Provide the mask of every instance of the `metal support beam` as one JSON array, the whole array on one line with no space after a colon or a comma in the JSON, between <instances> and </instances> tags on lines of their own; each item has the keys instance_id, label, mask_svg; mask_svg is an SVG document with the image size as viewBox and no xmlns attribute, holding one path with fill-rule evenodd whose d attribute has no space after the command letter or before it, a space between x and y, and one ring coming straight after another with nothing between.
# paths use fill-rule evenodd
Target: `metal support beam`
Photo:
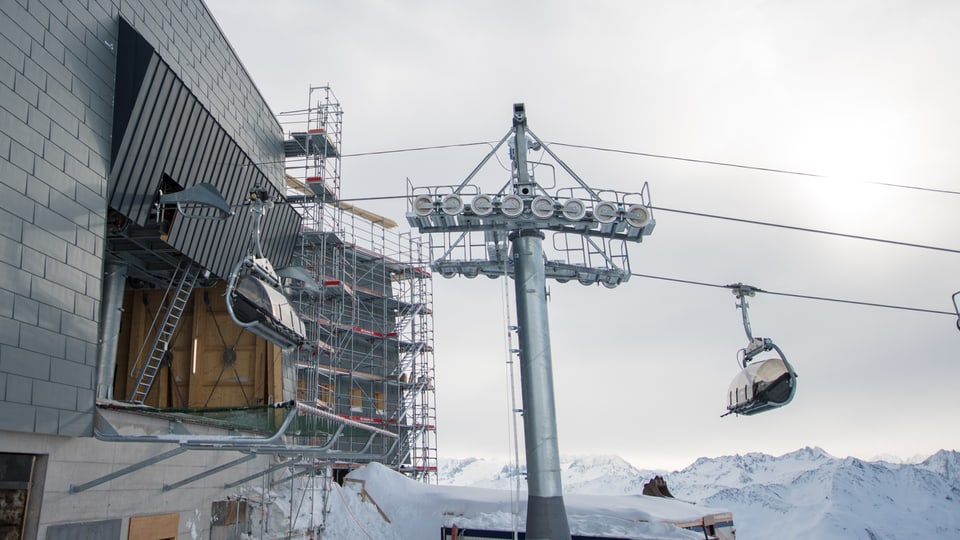
<instances>
[{"instance_id":1,"label":"metal support beam","mask_svg":"<svg viewBox=\"0 0 960 540\"><path fill-rule=\"evenodd\" d=\"M119 336L125 284L129 268L124 264L111 262L106 264L103 283L103 299L101 307L100 344L98 348L96 398L101 399L112 399Z\"/></svg>"},{"instance_id":2,"label":"metal support beam","mask_svg":"<svg viewBox=\"0 0 960 540\"><path fill-rule=\"evenodd\" d=\"M69 489L69 494L75 494L109 481L142 469L170 458L174 457L187 451L185 448L178 447L124 468L86 483L77 485L71 485Z\"/></svg>"},{"instance_id":3,"label":"metal support beam","mask_svg":"<svg viewBox=\"0 0 960 540\"><path fill-rule=\"evenodd\" d=\"M546 299L546 286L542 247L542 234L538 231L520 231L512 240L516 273L515 286L520 354L520 369L528 492L526 527L526 539L570 539L570 532L562 494L562 490L548 318Z\"/></svg>"},{"instance_id":4,"label":"metal support beam","mask_svg":"<svg viewBox=\"0 0 960 540\"><path fill-rule=\"evenodd\" d=\"M305 469L291 474L275 481L270 484L271 489L276 486L292 480L299 477L304 476L311 474L315 471L315 466L310 467Z\"/></svg>"},{"instance_id":5,"label":"metal support beam","mask_svg":"<svg viewBox=\"0 0 960 540\"><path fill-rule=\"evenodd\" d=\"M308 463L301 463L295 466L302 470L296 471L291 471L291 474L280 479L274 481L269 485L272 487L288 482L296 478L309 475L316 475L316 472L322 467L329 466L332 460L325 460L321 461L315 460Z\"/></svg>"},{"instance_id":6,"label":"metal support beam","mask_svg":"<svg viewBox=\"0 0 960 540\"><path fill-rule=\"evenodd\" d=\"M570 538L569 525L563 500L553 382L552 363L546 294L546 280L542 241L545 235L537 229L512 232L509 237L512 245L515 273L514 279L517 310L522 404L523 409L528 491L526 526L526 538L532 540L546 539L553 540ZM536 192L529 176L527 160L526 116L522 103L514 106L515 155L514 162L516 173L515 194L525 199L532 199Z\"/></svg>"},{"instance_id":7,"label":"metal support beam","mask_svg":"<svg viewBox=\"0 0 960 540\"><path fill-rule=\"evenodd\" d=\"M126 442L174 443L179 445L197 447L206 445L215 448L224 448L240 450L246 449L240 445L251 447L271 445L281 440L286 431L294 420L301 409L294 402L274 404L275 408L289 407L287 414L282 424L274 434L268 437L263 437L195 435L180 433L174 433L151 435L120 435L98 411L95 422L94 435L99 440L107 442Z\"/></svg>"},{"instance_id":8,"label":"metal support beam","mask_svg":"<svg viewBox=\"0 0 960 540\"><path fill-rule=\"evenodd\" d=\"M256 458L257 454L249 454L235 460L207 470L182 480L173 484L164 484L162 491L166 492L188 484L200 479L207 477L241 464Z\"/></svg>"},{"instance_id":9,"label":"metal support beam","mask_svg":"<svg viewBox=\"0 0 960 540\"><path fill-rule=\"evenodd\" d=\"M314 446L281 446L265 448L259 447L251 448L249 451L260 454L268 454L277 456L298 457L307 457L329 461L350 461L361 462L384 461L390 458L397 450L400 443L399 439L394 439L389 450L380 454L361 454L357 452L333 452L320 450Z\"/></svg>"},{"instance_id":10,"label":"metal support beam","mask_svg":"<svg viewBox=\"0 0 960 540\"><path fill-rule=\"evenodd\" d=\"M513 129L510 129L497 144L493 146L491 150L474 169L457 187L454 191L454 193L459 194L462 190L473 178L492 156L493 157L500 148L510 137L513 133Z\"/></svg>"},{"instance_id":11,"label":"metal support beam","mask_svg":"<svg viewBox=\"0 0 960 540\"><path fill-rule=\"evenodd\" d=\"M255 479L283 468L289 467L299 462L300 458L292 458L274 465L264 470L232 482L224 484L224 489L230 489L245 483L251 480Z\"/></svg>"}]
</instances>

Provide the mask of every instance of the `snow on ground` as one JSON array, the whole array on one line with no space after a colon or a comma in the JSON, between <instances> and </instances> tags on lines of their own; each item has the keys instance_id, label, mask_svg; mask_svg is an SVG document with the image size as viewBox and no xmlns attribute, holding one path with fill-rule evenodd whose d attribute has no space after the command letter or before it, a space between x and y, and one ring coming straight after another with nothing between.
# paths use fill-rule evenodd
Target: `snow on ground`
<instances>
[{"instance_id":1,"label":"snow on ground","mask_svg":"<svg viewBox=\"0 0 960 540\"><path fill-rule=\"evenodd\" d=\"M462 529L512 530L515 515L511 510L514 506L509 491L484 488L428 485L412 480L377 463L372 463L348 475L346 485L330 498L335 503L322 538L436 538L442 526L456 525ZM641 496L601 496L572 495L565 498L572 534L605 535L642 539L703 539L701 535L667 524L664 520L690 520L699 518L711 509L693 507L681 502ZM526 495L521 493L518 505L520 531L524 525Z\"/></svg>"},{"instance_id":2,"label":"snow on ground","mask_svg":"<svg viewBox=\"0 0 960 540\"><path fill-rule=\"evenodd\" d=\"M643 483L658 473L664 477L672 494L681 499L732 511L738 539L747 540L774 538L781 540L821 539L902 540L960 540L960 452L944 450L916 463L868 462L854 458L836 458L819 448L808 447L779 456L754 453L700 459L682 470L668 473L638 470L616 456L597 456L585 458L561 458L561 472L566 501L574 500L572 493L628 494L641 492ZM500 484L506 481L500 470L512 471L504 462L471 459L441 460L439 469L440 483L454 485L478 485ZM494 475L484 478L484 471L496 471Z\"/></svg>"},{"instance_id":3,"label":"snow on ground","mask_svg":"<svg viewBox=\"0 0 960 540\"><path fill-rule=\"evenodd\" d=\"M256 518L247 539L282 538L293 540L324 539L405 539L438 538L442 526L455 526L461 529L513 531L515 524L521 532L525 527L526 493L520 492L518 500L511 490L456 486L437 486L415 481L378 463L372 463L350 473L343 484L299 481L279 484L265 493L259 488L247 488L243 494L246 499L263 505L263 513L257 503L255 513L267 517L263 522ZM636 495L601 496L572 494L565 497L571 532L577 534L648 540L702 539L703 535L679 528L665 521L695 520L714 510L677 501Z\"/></svg>"},{"instance_id":4,"label":"snow on ground","mask_svg":"<svg viewBox=\"0 0 960 540\"><path fill-rule=\"evenodd\" d=\"M806 448L778 457L755 453L698 460L684 470L665 474L670 489L680 499L700 501L704 506L636 495L653 473L636 469L616 456L562 459L564 496L573 533L646 539L704 538L700 535L671 526L663 521L680 521L716 512L708 507L732 509L738 537L745 540L769 538L788 540L806 539L919 540L960 538L960 452L943 450L916 465L867 462L854 458L836 458L817 448ZM512 531L516 515L522 531L526 496L522 491L517 500L511 501L511 479L523 476L506 463L472 459L440 461L440 486L419 483L376 463L350 473L343 487L331 484L326 492L328 513L323 516L323 486L298 483L290 496L290 483L279 484L263 497L257 489L247 489L245 497L265 501L269 521L255 525L250 538L285 538L293 514L294 528L304 532L289 538L303 540L309 527L319 528L326 518L326 527L316 538L353 539L403 539L436 538L441 526Z\"/></svg>"}]
</instances>

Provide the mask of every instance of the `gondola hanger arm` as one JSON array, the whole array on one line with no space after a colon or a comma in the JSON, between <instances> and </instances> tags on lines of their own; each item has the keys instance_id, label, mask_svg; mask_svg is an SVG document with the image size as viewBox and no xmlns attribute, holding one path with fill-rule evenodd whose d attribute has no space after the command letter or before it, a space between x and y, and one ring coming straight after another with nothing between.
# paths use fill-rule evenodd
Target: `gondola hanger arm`
<instances>
[{"instance_id":1,"label":"gondola hanger arm","mask_svg":"<svg viewBox=\"0 0 960 540\"><path fill-rule=\"evenodd\" d=\"M957 313L957 326L960 331L960 290L959 292L954 293L952 297L955 309Z\"/></svg>"},{"instance_id":2,"label":"gondola hanger arm","mask_svg":"<svg viewBox=\"0 0 960 540\"><path fill-rule=\"evenodd\" d=\"M756 348L755 343L759 338L754 339L749 319L748 311L749 305L746 298L754 296L758 292L764 292L762 289L741 283L727 285L726 287L732 289L733 293L739 302L736 307L741 310L744 329L747 337L750 342L745 353L744 363L748 362L751 357L759 352Z\"/></svg>"}]
</instances>

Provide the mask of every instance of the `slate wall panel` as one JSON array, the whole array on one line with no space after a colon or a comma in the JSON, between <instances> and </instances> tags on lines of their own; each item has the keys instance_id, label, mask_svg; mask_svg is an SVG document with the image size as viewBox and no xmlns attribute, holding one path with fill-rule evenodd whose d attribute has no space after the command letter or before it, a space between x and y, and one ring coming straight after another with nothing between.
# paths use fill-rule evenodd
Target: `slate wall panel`
<instances>
[{"instance_id":1,"label":"slate wall panel","mask_svg":"<svg viewBox=\"0 0 960 540\"><path fill-rule=\"evenodd\" d=\"M202 0L34 0L0 2L0 179L5 191L0 217L3 257L0 273L0 430L27 431L65 435L92 435L94 369L96 357L108 201L114 201L117 186L108 183L113 156L124 142L133 154L125 174L132 183L136 168L153 183L159 170L180 178L194 174L202 162L194 150L215 123L222 127L220 157L240 169L256 169L255 175L214 171L219 186L237 186L235 204L248 183L259 181L281 189L283 177L281 128ZM148 59L139 69L151 71L150 78L133 74L135 79L165 81L153 89L152 100L136 91L127 101L115 94L121 16L145 39L147 47L136 53ZM222 223L206 232L182 225L184 238L203 238L210 256L229 258L248 248L248 214L240 208L234 229ZM148 215L153 192L123 191L119 204L142 219ZM31 379L30 403L7 402L9 375ZM113 124L114 104L121 109L135 126ZM132 126L140 135L126 140L113 133L127 133ZM269 223L284 227L296 221L287 216ZM281 259L288 248L270 248ZM151 144L148 133L160 138L161 144ZM234 233L238 239L216 243ZM223 260L220 273L232 264Z\"/></svg>"}]
</instances>

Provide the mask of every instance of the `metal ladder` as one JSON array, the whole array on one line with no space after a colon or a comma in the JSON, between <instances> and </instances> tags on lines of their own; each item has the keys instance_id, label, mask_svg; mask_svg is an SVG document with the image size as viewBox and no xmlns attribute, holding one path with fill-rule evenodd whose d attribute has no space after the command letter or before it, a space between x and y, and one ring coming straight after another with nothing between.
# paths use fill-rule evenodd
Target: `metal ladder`
<instances>
[{"instance_id":1,"label":"metal ladder","mask_svg":"<svg viewBox=\"0 0 960 540\"><path fill-rule=\"evenodd\" d=\"M172 341L174 333L185 309L200 274L201 267L189 259L183 258L175 271L160 307L151 327L151 332L157 329L146 360L142 362L143 356L142 350L130 375L142 364L137 375L137 380L128 400L135 403L143 403L149 393L153 383ZM161 321L159 313L164 313Z\"/></svg>"},{"instance_id":2,"label":"metal ladder","mask_svg":"<svg viewBox=\"0 0 960 540\"><path fill-rule=\"evenodd\" d=\"M412 304L405 308L400 310L399 311L394 331L398 336L402 335L406 328L412 324L416 317L425 311L426 307L424 303L415 303L417 304Z\"/></svg>"}]
</instances>

